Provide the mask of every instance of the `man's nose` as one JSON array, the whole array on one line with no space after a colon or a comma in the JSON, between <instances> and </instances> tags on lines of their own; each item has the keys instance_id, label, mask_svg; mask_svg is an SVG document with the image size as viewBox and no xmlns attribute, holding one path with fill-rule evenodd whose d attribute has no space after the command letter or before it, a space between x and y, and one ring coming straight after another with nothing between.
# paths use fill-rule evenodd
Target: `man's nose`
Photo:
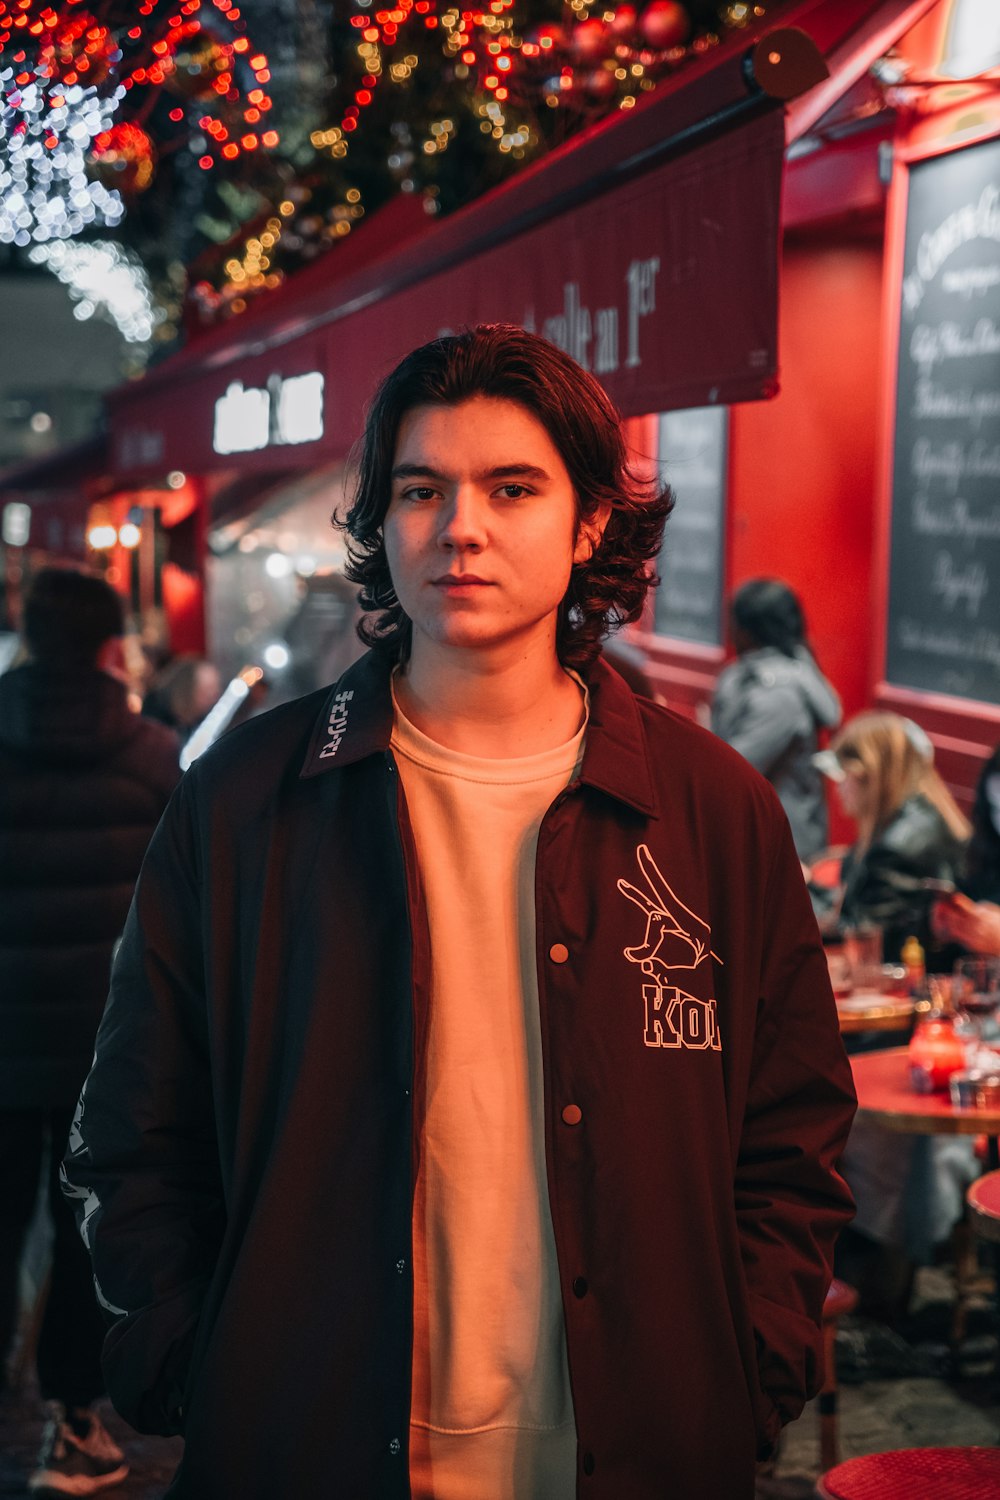
<instances>
[{"instance_id":1,"label":"man's nose","mask_svg":"<svg viewBox=\"0 0 1000 1500\"><path fill-rule=\"evenodd\" d=\"M445 550L479 550L485 545L486 533L486 503L473 485L460 485L451 495L441 515L441 524L438 537L439 543Z\"/></svg>"}]
</instances>

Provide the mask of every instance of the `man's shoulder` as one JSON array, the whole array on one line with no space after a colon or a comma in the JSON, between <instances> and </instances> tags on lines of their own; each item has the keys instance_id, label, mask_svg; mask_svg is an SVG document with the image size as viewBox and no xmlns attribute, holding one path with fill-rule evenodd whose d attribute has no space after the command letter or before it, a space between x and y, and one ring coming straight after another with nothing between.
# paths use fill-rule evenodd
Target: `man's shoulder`
<instances>
[{"instance_id":1,"label":"man's shoulder","mask_svg":"<svg viewBox=\"0 0 1000 1500\"><path fill-rule=\"evenodd\" d=\"M332 688L328 686L266 711L226 732L195 761L187 776L213 793L247 777L259 782L270 782L278 778L290 766L297 772L301 768L310 736Z\"/></svg>"},{"instance_id":2,"label":"man's shoulder","mask_svg":"<svg viewBox=\"0 0 1000 1500\"><path fill-rule=\"evenodd\" d=\"M648 700L637 699L652 772L659 787L676 789L682 786L686 795L707 799L711 804L730 808L742 804L764 816L772 816L781 808L772 786L743 756L715 733L675 710Z\"/></svg>"},{"instance_id":3,"label":"man's shoulder","mask_svg":"<svg viewBox=\"0 0 1000 1500\"><path fill-rule=\"evenodd\" d=\"M721 770L731 771L751 785L764 780L742 756L711 730L681 712L650 700L636 698L642 719L648 745L667 748L676 762L695 773L707 770L709 775L716 774Z\"/></svg>"}]
</instances>

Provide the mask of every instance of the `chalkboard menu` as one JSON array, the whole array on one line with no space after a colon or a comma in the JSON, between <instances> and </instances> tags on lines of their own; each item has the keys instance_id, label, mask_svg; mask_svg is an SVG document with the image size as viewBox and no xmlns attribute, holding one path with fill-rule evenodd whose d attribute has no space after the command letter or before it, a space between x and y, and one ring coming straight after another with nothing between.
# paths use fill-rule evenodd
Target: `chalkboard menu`
<instances>
[{"instance_id":1,"label":"chalkboard menu","mask_svg":"<svg viewBox=\"0 0 1000 1500\"><path fill-rule=\"evenodd\" d=\"M1000 703L1000 139L940 155L914 166L910 172L901 310L893 484L886 678L895 685Z\"/></svg>"},{"instance_id":2,"label":"chalkboard menu","mask_svg":"<svg viewBox=\"0 0 1000 1500\"><path fill-rule=\"evenodd\" d=\"M655 599L655 629L659 633L706 645L721 645L723 640L722 606L724 509L726 483L728 414L726 407L708 407L668 412L660 416L659 451L662 475L675 491L676 508L668 521L658 567L661 580Z\"/></svg>"}]
</instances>

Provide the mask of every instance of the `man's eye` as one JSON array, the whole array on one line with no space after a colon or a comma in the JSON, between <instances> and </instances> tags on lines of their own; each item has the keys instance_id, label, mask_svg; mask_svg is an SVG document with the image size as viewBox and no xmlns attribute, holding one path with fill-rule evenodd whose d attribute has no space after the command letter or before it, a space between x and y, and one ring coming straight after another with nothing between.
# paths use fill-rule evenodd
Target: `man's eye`
<instances>
[{"instance_id":1,"label":"man's eye","mask_svg":"<svg viewBox=\"0 0 1000 1500\"><path fill-rule=\"evenodd\" d=\"M500 486L500 493L503 498L512 499L518 499L528 493L527 487L519 483L513 482Z\"/></svg>"},{"instance_id":2,"label":"man's eye","mask_svg":"<svg viewBox=\"0 0 1000 1500\"><path fill-rule=\"evenodd\" d=\"M432 499L435 493L434 489L429 486L411 486L403 492L403 498L409 500L426 501Z\"/></svg>"}]
</instances>

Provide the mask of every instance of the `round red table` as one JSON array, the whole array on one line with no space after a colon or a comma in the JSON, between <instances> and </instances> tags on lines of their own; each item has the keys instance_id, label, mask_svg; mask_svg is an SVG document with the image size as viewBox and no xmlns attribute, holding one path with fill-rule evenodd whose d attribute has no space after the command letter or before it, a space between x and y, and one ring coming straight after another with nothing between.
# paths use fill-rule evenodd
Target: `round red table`
<instances>
[{"instance_id":1,"label":"round red table","mask_svg":"<svg viewBox=\"0 0 1000 1500\"><path fill-rule=\"evenodd\" d=\"M817 1483L816 1494L824 1500L996 1500L1000 1493L1000 1449L980 1447L939 1447L892 1451L848 1460L825 1473Z\"/></svg>"},{"instance_id":2,"label":"round red table","mask_svg":"<svg viewBox=\"0 0 1000 1500\"><path fill-rule=\"evenodd\" d=\"M840 1030L843 1034L876 1031L902 1031L907 1028L916 1008L916 1003L911 997L896 997L872 991L867 993L856 993L836 1000Z\"/></svg>"},{"instance_id":3,"label":"round red table","mask_svg":"<svg viewBox=\"0 0 1000 1500\"><path fill-rule=\"evenodd\" d=\"M1000 1167L997 1138L1000 1133L1000 1106L985 1108L961 1108L952 1104L949 1093L919 1094L911 1086L907 1048L900 1047L857 1055L850 1059L854 1083L858 1096L859 1110L893 1130L913 1134L986 1134L988 1141L991 1168Z\"/></svg>"}]
</instances>

